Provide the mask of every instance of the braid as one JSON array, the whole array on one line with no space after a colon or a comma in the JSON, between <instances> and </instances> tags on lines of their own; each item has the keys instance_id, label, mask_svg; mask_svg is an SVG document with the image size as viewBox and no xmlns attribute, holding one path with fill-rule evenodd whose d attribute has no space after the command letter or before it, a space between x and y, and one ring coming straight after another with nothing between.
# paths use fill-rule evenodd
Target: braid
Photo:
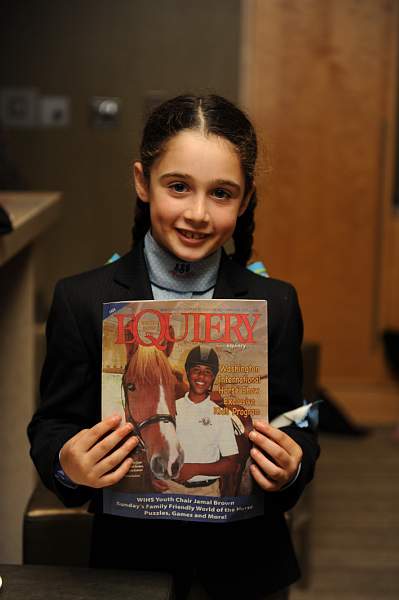
<instances>
[{"instance_id":1,"label":"braid","mask_svg":"<svg viewBox=\"0 0 399 600\"><path fill-rule=\"evenodd\" d=\"M255 226L254 214L257 202L256 190L255 189L243 214L237 219L236 227L233 234L235 249L232 259L239 264L245 267L252 254L253 237Z\"/></svg>"},{"instance_id":2,"label":"braid","mask_svg":"<svg viewBox=\"0 0 399 600\"><path fill-rule=\"evenodd\" d=\"M144 239L145 236L151 225L149 204L142 201L138 196L136 200L136 205L134 218L134 222L132 230L133 245L138 242Z\"/></svg>"}]
</instances>

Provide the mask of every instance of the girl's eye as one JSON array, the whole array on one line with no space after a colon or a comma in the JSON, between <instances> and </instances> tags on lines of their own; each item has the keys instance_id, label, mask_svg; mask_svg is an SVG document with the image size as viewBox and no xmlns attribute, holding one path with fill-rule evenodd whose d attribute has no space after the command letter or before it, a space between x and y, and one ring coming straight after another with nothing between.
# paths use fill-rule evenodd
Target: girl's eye
<instances>
[{"instance_id":1,"label":"girl's eye","mask_svg":"<svg viewBox=\"0 0 399 600\"><path fill-rule=\"evenodd\" d=\"M187 188L186 184L179 182L178 182L170 185L169 184L169 189L170 189L178 193L182 193L186 191L187 189Z\"/></svg>"},{"instance_id":2,"label":"girl's eye","mask_svg":"<svg viewBox=\"0 0 399 600\"><path fill-rule=\"evenodd\" d=\"M127 386L128 391L132 392L135 391L136 387L134 383L128 383Z\"/></svg>"},{"instance_id":3,"label":"girl's eye","mask_svg":"<svg viewBox=\"0 0 399 600\"><path fill-rule=\"evenodd\" d=\"M229 192L222 188L216 188L213 193L216 198L219 199L227 199L231 197L231 195Z\"/></svg>"}]
</instances>

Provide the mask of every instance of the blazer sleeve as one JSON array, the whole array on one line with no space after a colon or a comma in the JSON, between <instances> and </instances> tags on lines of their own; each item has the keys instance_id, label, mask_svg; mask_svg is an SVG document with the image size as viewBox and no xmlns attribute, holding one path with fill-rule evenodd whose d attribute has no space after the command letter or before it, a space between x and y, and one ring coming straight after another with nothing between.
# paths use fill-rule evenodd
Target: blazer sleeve
<instances>
[{"instance_id":1,"label":"blazer sleeve","mask_svg":"<svg viewBox=\"0 0 399 600\"><path fill-rule=\"evenodd\" d=\"M46 329L47 351L40 382L41 403L28 426L28 435L31 445L30 455L44 484L55 493L66 506L80 506L93 497L94 489L84 486L79 486L75 489L68 488L56 480L54 476L55 464L60 450L65 442L81 430L94 425L98 408L99 378L81 334L74 311L68 298L66 280L62 280L56 286Z\"/></svg>"},{"instance_id":2,"label":"blazer sleeve","mask_svg":"<svg viewBox=\"0 0 399 600\"><path fill-rule=\"evenodd\" d=\"M303 395L302 386L303 382L301 346L303 337L303 323L296 290L289 284L285 293L281 295L280 309L278 315L278 333L274 335L273 343L269 348L269 415L271 419L280 414L302 405L303 401ZM316 434L311 428L301 428L295 425L291 425L283 428L283 431L293 438L303 451L301 470L295 482L284 490L274 493L270 493L272 500L278 504L281 510L286 511L293 507L300 497L306 485L313 477L315 464L319 454L319 447Z\"/></svg>"}]
</instances>

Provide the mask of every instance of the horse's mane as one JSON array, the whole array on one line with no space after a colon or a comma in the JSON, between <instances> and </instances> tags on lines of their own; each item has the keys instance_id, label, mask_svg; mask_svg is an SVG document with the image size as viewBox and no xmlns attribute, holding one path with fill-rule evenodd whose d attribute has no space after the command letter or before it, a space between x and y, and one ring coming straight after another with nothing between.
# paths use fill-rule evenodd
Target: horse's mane
<instances>
[{"instance_id":1,"label":"horse's mane","mask_svg":"<svg viewBox=\"0 0 399 600\"><path fill-rule=\"evenodd\" d=\"M174 386L176 382L174 374L167 358L164 353L153 346L149 347L144 347L140 346L133 355L127 366L126 375L132 379L136 383L140 385L157 385L161 382L168 386Z\"/></svg>"}]
</instances>

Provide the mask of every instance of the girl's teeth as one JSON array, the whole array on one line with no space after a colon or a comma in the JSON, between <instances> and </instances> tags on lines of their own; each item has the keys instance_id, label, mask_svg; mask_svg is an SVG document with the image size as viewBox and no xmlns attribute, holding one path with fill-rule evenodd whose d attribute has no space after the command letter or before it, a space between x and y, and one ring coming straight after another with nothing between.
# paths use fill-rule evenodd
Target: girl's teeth
<instances>
[{"instance_id":1,"label":"girl's teeth","mask_svg":"<svg viewBox=\"0 0 399 600\"><path fill-rule=\"evenodd\" d=\"M183 235L186 237L193 239L202 239L205 237L207 237L203 234L198 234L186 231L182 231Z\"/></svg>"}]
</instances>

